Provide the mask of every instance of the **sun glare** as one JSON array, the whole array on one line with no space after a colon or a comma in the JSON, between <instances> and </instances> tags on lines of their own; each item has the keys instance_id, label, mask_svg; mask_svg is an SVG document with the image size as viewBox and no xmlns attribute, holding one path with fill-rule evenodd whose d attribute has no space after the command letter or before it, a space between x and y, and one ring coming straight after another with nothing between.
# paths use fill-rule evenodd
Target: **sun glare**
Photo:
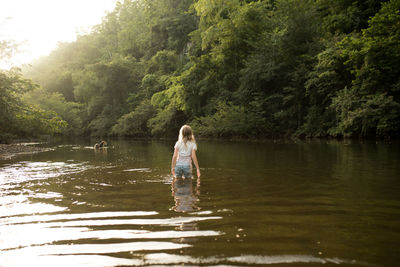
<instances>
[{"instance_id":1,"label":"sun glare","mask_svg":"<svg viewBox=\"0 0 400 267\"><path fill-rule=\"evenodd\" d=\"M67 42L74 41L77 35L87 33L93 25L99 24L107 12L113 9L117 0L44 0L2 0L0 3L0 40L12 40L19 44L19 52L9 60L0 59L0 68L8 68L12 66L29 63L34 59L49 54L52 50L56 48L59 42Z\"/></svg>"}]
</instances>

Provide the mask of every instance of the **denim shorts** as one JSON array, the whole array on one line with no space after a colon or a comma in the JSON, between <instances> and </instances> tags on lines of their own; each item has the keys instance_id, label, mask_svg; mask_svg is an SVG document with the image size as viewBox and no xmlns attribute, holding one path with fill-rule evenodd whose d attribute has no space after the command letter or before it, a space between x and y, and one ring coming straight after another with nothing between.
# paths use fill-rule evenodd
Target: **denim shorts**
<instances>
[{"instance_id":1,"label":"denim shorts","mask_svg":"<svg viewBox=\"0 0 400 267\"><path fill-rule=\"evenodd\" d=\"M190 178L192 177L192 173L191 166L189 165L176 165L175 168L175 173L176 177L181 177Z\"/></svg>"}]
</instances>

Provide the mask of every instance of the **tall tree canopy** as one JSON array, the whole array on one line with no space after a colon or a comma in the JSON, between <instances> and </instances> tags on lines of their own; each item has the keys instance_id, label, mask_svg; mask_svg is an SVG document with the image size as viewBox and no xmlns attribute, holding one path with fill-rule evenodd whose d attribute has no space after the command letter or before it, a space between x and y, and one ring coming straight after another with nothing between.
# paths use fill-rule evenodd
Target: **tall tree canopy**
<instances>
[{"instance_id":1,"label":"tall tree canopy","mask_svg":"<svg viewBox=\"0 0 400 267\"><path fill-rule=\"evenodd\" d=\"M62 129L64 134L140 136L162 136L175 135L177 129L184 123L191 123L199 135L225 137L326 136L396 136L400 129L400 13L400 1L313 0L125 0L117 5L90 34L79 36L75 42L62 44L47 57L40 59L23 73L41 86L27 91L21 88L25 100L43 110L56 113L69 124ZM2 53L9 53L5 45ZM14 105L6 105L11 110ZM12 114L2 110L2 114Z\"/></svg>"},{"instance_id":2,"label":"tall tree canopy","mask_svg":"<svg viewBox=\"0 0 400 267\"><path fill-rule=\"evenodd\" d=\"M37 84L35 84L29 79L23 77L19 68L13 68L9 70L0 70L0 143L9 141L14 138L21 137L27 137L38 136L42 134L52 134L61 132L66 127L67 123L55 112L49 109L44 109L38 105L31 103L23 97L28 93L34 91L39 88ZM10 57L14 54L17 47L12 41L0 41L0 55L2 60Z\"/></svg>"}]
</instances>

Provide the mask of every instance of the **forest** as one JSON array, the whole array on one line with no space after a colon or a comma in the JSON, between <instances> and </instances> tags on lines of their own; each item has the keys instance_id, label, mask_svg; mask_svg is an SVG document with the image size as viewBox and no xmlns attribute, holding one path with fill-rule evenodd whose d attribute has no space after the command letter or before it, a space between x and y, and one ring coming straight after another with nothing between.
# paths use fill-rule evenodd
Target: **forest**
<instances>
[{"instance_id":1,"label":"forest","mask_svg":"<svg viewBox=\"0 0 400 267\"><path fill-rule=\"evenodd\" d=\"M108 13L89 33L77 36L76 42L62 43L47 56L36 60L29 66L0 71L0 141L15 138L45 135L118 137L176 137L180 125L191 124L196 136L216 138L250 138L254 139L292 137L306 138L320 137L395 138L400 134L400 0L381 1L373 0L358 1L354 0L124 0L117 3L113 11ZM7 57L14 48L12 40L0 40L0 57Z\"/></svg>"}]
</instances>

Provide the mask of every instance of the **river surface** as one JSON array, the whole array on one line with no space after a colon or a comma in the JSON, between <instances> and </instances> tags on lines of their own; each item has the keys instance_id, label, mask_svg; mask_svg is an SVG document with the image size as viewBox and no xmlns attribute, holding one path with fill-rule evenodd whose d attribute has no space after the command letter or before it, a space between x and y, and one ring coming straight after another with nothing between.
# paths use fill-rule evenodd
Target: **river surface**
<instances>
[{"instance_id":1,"label":"river surface","mask_svg":"<svg viewBox=\"0 0 400 267\"><path fill-rule=\"evenodd\" d=\"M94 151L89 142L79 141L40 144L53 150L36 154L19 156L11 160L0 161L0 267L19 266L69 266L270 266L400 266L400 144L325 141L248 143L215 141L198 141L198 154L202 175L200 179L173 180L170 174L170 165L174 141L125 141L109 141L109 149Z\"/></svg>"}]
</instances>

